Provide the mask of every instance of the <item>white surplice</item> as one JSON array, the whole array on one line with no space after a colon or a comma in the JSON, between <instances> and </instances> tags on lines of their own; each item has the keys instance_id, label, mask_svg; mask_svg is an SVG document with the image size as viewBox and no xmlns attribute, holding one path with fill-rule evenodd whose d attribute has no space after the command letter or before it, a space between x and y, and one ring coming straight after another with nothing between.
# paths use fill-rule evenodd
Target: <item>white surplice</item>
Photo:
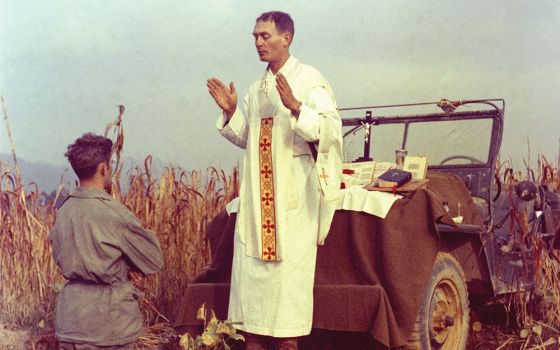
<instances>
[{"instance_id":1,"label":"white surplice","mask_svg":"<svg viewBox=\"0 0 560 350\"><path fill-rule=\"evenodd\" d=\"M288 109L283 106L276 88L275 75L267 69L261 79L252 84L241 108L238 108L227 125L222 114L217 121L217 128L224 137L245 150L234 244L234 251L228 320L243 322L237 328L251 333L279 337L291 337L309 334L311 329L313 305L313 287L317 245L324 241L335 207L328 204L333 202L339 191L342 157L341 121L336 109L336 102L329 84L317 70L301 63L291 55L279 72L286 77L296 99L302 102L299 118L295 118ZM275 262L262 261L261 218L261 177L262 171L259 156L261 120L263 116L273 117L272 138L272 152L276 238ZM311 154L308 142L319 142L317 165Z\"/></svg>"}]
</instances>

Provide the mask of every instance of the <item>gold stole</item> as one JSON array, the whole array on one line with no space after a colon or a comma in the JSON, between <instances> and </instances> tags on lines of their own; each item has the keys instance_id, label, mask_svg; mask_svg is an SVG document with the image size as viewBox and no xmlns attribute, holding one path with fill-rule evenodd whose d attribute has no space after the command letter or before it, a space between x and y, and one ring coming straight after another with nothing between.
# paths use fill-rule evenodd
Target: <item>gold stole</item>
<instances>
[{"instance_id":1,"label":"gold stole","mask_svg":"<svg viewBox=\"0 0 560 350\"><path fill-rule=\"evenodd\" d=\"M276 116L281 101L275 85L275 77L266 71L261 81L258 95L259 103L259 114L261 119L259 137L259 169L260 191L261 227L261 242L260 259L266 261L270 262L279 260L277 252L277 238L276 234L277 230L276 203L275 199L274 182L273 154L272 149L274 116Z\"/></svg>"},{"instance_id":2,"label":"gold stole","mask_svg":"<svg viewBox=\"0 0 560 350\"><path fill-rule=\"evenodd\" d=\"M260 126L259 145L260 188L261 212L261 236L262 242L261 255L261 259L267 261L277 261L276 246L276 220L275 207L274 184L273 168L272 149L272 137L273 117L262 117Z\"/></svg>"}]
</instances>

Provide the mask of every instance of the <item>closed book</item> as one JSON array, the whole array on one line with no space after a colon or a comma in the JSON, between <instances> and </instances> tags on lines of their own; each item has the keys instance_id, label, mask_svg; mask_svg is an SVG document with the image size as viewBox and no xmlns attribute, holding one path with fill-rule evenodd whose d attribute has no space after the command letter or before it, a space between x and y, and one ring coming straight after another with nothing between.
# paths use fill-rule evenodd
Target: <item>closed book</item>
<instances>
[{"instance_id":1,"label":"closed book","mask_svg":"<svg viewBox=\"0 0 560 350\"><path fill-rule=\"evenodd\" d=\"M395 187L393 186L399 187L409 182L412 178L412 173L410 172L398 169L390 169L378 177L378 186L381 187Z\"/></svg>"}]
</instances>

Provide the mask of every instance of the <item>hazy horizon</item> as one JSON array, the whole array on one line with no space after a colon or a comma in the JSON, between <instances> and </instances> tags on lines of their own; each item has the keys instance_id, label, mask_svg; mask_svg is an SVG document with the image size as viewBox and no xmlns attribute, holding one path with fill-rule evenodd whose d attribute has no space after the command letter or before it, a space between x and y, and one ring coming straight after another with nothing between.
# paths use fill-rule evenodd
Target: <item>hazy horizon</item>
<instances>
[{"instance_id":1,"label":"hazy horizon","mask_svg":"<svg viewBox=\"0 0 560 350\"><path fill-rule=\"evenodd\" d=\"M560 150L560 107L554 103L560 92L560 4L556 1L456 1L452 3L435 1L343 1L339 2L261 1L127 1L97 2L81 0L26 1L0 0L0 93L4 98L18 156L30 161L42 161L62 165L67 164L63 154L68 144L85 132L103 133L106 124L117 116L117 105L124 105L125 156L142 160L148 153L166 163L197 169L213 166L229 169L239 162L243 153L220 136L214 126L218 111L206 88L206 79L214 75L225 82L234 81L241 99L252 81L260 77L266 66L258 60L251 35L255 19L262 12L274 9L286 11L294 18L296 31L291 51L298 59L319 69L332 84L340 107L433 101L444 99L505 98L506 107L502 157L511 157L522 167L521 158L527 157L529 140L532 160L540 153L554 160ZM0 152L10 152L4 123L0 135Z\"/></svg>"}]
</instances>

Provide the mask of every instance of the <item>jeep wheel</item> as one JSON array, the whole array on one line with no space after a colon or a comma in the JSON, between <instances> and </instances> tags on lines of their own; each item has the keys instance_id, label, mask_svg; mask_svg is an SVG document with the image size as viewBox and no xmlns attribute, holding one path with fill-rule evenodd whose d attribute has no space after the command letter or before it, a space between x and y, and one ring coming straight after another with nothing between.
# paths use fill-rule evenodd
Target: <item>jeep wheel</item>
<instances>
[{"instance_id":1,"label":"jeep wheel","mask_svg":"<svg viewBox=\"0 0 560 350\"><path fill-rule=\"evenodd\" d=\"M433 267L431 279L426 289L414 329L408 341L408 349L429 350L465 350L469 328L469 309L467 288L463 271L460 265L452 255L439 252Z\"/></svg>"}]
</instances>

